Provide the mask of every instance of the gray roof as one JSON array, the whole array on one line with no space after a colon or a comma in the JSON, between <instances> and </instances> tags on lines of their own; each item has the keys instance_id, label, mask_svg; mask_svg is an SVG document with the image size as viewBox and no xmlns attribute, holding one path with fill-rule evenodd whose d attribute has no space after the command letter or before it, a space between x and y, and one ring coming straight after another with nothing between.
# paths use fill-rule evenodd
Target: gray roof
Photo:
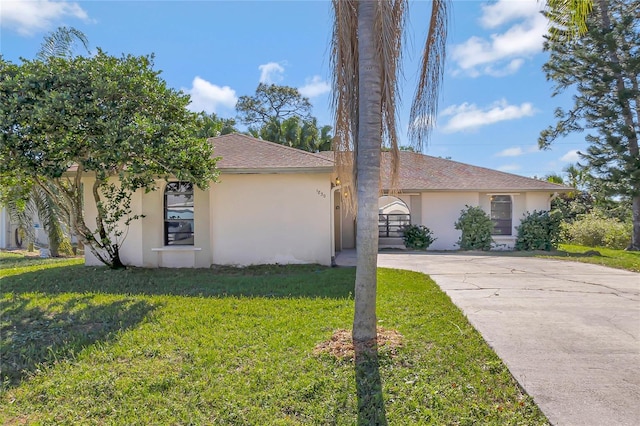
<instances>
[{"instance_id":1,"label":"gray roof","mask_svg":"<svg viewBox=\"0 0 640 426\"><path fill-rule=\"evenodd\" d=\"M405 192L416 191L462 191L503 192L526 191L565 192L573 190L573 188L540 180L471 165L436 157L401 150L398 185L398 189ZM390 156L388 152L381 152L381 162L384 190L390 189ZM326 152L319 153L327 158L333 159L333 152Z\"/></svg>"},{"instance_id":2,"label":"gray roof","mask_svg":"<svg viewBox=\"0 0 640 426\"><path fill-rule=\"evenodd\" d=\"M533 191L554 192L567 192L574 189L566 186L440 158L406 151L400 151L400 169L397 189L405 192L416 191L467 191L496 192ZM221 158L216 165L223 173L295 173L332 172L334 164L332 151L312 153L266 141L242 134L235 133L208 139L214 148L214 155ZM390 154L382 151L381 161L384 189L389 189Z\"/></svg>"},{"instance_id":3,"label":"gray roof","mask_svg":"<svg viewBox=\"0 0 640 426\"><path fill-rule=\"evenodd\" d=\"M234 173L251 172L332 172L334 163L332 159L323 156L237 133L209 138L209 142L213 144L214 156L222 158L218 161L217 166L221 171Z\"/></svg>"}]
</instances>

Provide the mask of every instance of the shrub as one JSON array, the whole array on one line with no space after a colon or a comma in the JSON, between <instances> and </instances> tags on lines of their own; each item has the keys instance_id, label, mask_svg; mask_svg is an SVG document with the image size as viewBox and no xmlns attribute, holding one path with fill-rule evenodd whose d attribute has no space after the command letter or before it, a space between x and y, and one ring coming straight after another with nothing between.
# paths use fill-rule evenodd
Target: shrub
<instances>
[{"instance_id":1,"label":"shrub","mask_svg":"<svg viewBox=\"0 0 640 426\"><path fill-rule=\"evenodd\" d=\"M516 250L521 250L525 251L532 250L544 250L549 251L557 248L560 238L561 213L557 211L553 212L541 211L535 211L532 213L526 213L524 218L517 228L517 237L515 245Z\"/></svg>"},{"instance_id":2,"label":"shrub","mask_svg":"<svg viewBox=\"0 0 640 426\"><path fill-rule=\"evenodd\" d=\"M463 231L457 243L462 250L490 250L493 242L491 235L493 228L493 223L487 213L480 207L474 207L466 205L465 209L461 210L461 214L459 218L455 223L455 229Z\"/></svg>"},{"instance_id":3,"label":"shrub","mask_svg":"<svg viewBox=\"0 0 640 426\"><path fill-rule=\"evenodd\" d=\"M402 228L403 236L403 240L406 247L415 250L425 250L437 239L433 237L433 232L425 226L421 225L407 225Z\"/></svg>"},{"instance_id":4,"label":"shrub","mask_svg":"<svg viewBox=\"0 0 640 426\"><path fill-rule=\"evenodd\" d=\"M631 238L632 227L631 223L624 223L615 219L605 218L597 214L593 213L592 214L584 215L572 223L562 225L562 238L564 242L569 243L593 247L604 247L614 249L624 249L630 244Z\"/></svg>"}]
</instances>

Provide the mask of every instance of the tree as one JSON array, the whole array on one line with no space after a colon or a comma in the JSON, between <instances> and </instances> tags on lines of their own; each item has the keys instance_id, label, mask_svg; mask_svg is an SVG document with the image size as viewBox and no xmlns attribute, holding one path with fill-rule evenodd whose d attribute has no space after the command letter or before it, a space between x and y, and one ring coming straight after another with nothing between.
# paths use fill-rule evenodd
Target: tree
<instances>
[{"instance_id":1,"label":"tree","mask_svg":"<svg viewBox=\"0 0 640 426\"><path fill-rule=\"evenodd\" d=\"M215 113L208 114L204 111L197 114L197 128L194 136L198 138L204 138L215 137L228 134L239 131L235 128L236 123L234 119L226 119L218 117Z\"/></svg>"},{"instance_id":2,"label":"tree","mask_svg":"<svg viewBox=\"0 0 640 426\"><path fill-rule=\"evenodd\" d=\"M575 89L574 104L570 110L556 109L559 122L540 133L539 146L546 149L559 137L575 132L589 129L595 131L584 138L590 143L586 153L580 153L592 178L606 195L617 197L629 197L632 202L633 230L629 250L640 250L640 156L638 142L640 131L640 91L639 86L640 60L640 3L630 0L597 0L587 21L588 29L583 35L573 37L562 29L565 14L560 12L550 13L555 35L547 40L545 47L551 54L544 68L547 78L555 82L554 96L571 88Z\"/></svg>"},{"instance_id":3,"label":"tree","mask_svg":"<svg viewBox=\"0 0 640 426\"><path fill-rule=\"evenodd\" d=\"M392 182L397 179L398 159L396 120L397 86L402 37L408 4L407 0L373 1L333 0L334 20L332 43L334 127L336 135L334 146L338 174L343 186L356 198L347 200L356 212L357 258L353 339L356 350L356 381L365 385L358 389L359 424L386 424L379 386L360 373L366 369L367 359L375 356L376 328L376 274L378 243L378 196L380 188L380 154L383 141L390 146L392 158ZM438 91L443 71L448 3L444 0L433 0L428 33L424 48L418 85L410 116L410 136L418 147L427 139L437 107ZM578 23L586 12L572 0L550 0L556 9L568 8L574 11ZM364 362L365 368L357 367Z\"/></svg>"},{"instance_id":4,"label":"tree","mask_svg":"<svg viewBox=\"0 0 640 426\"><path fill-rule=\"evenodd\" d=\"M68 216L64 215L48 192L55 192L55 188L51 186L47 192L27 176L20 176L18 170L13 170L0 178L4 190L0 190L0 203L5 205L12 219L16 221L29 242L35 242L34 221L34 216L39 218L48 237L50 255L54 257L59 256L59 248L66 240L65 232L69 232L70 225ZM57 30L46 35L36 56L39 61L46 61L53 57L64 57L69 58L74 55L79 42L88 54L88 41L84 33L72 27L59 27ZM51 185L44 177L41 181L43 185Z\"/></svg>"},{"instance_id":5,"label":"tree","mask_svg":"<svg viewBox=\"0 0 640 426\"><path fill-rule=\"evenodd\" d=\"M333 87L336 138L334 148L336 152L337 170L342 183L355 198L348 200L356 211L357 259L355 290L355 310L353 328L353 340L356 351L356 379L358 386L359 424L386 424L379 380L371 380L369 376L376 378L376 305L378 234L378 199L380 184L380 158L383 141L390 146L393 162L393 173L397 178L398 152L396 117L398 70L407 1L348 1L333 0L334 22L332 43ZM437 93L442 74L444 54L447 7L446 1L434 0L416 98L412 107L410 122L429 122L422 117L432 117L437 105ZM419 144L428 134L429 126L412 126L412 135Z\"/></svg>"},{"instance_id":6,"label":"tree","mask_svg":"<svg viewBox=\"0 0 640 426\"><path fill-rule=\"evenodd\" d=\"M253 96L241 96L236 104L236 108L240 122L247 125L252 128L258 129L274 121L281 123L285 120L292 117L297 117L305 120L311 118L311 105L308 98L302 96L296 88L284 86L279 86L274 84L268 85L260 82Z\"/></svg>"},{"instance_id":7,"label":"tree","mask_svg":"<svg viewBox=\"0 0 640 426\"><path fill-rule=\"evenodd\" d=\"M274 119L259 129L250 131L254 136L269 141L295 148L311 152L325 151L331 149L332 137L331 133L332 127L327 125L319 129L317 125L317 119L314 117L304 120L300 117L294 116L280 122Z\"/></svg>"},{"instance_id":8,"label":"tree","mask_svg":"<svg viewBox=\"0 0 640 426\"><path fill-rule=\"evenodd\" d=\"M317 119L311 115L311 105L308 98L302 96L296 88L284 86L268 85L260 83L254 96L241 96L236 106L239 120L249 126L249 133L255 137L288 146L312 152L330 149L332 137L330 133L333 127L326 125L318 128Z\"/></svg>"},{"instance_id":9,"label":"tree","mask_svg":"<svg viewBox=\"0 0 640 426\"><path fill-rule=\"evenodd\" d=\"M0 113L0 177L15 169L41 186L69 216L76 234L99 260L113 268L124 267L118 254L126 233L126 226L138 217L130 213L133 192L154 190L156 180L173 177L194 183L204 189L216 178L215 161L206 140L193 138L196 128L196 115L187 111L188 96L169 88L153 68L153 58L146 56L137 57L129 55L117 59L99 50L94 57L50 58L46 62L23 60L19 66L0 59L0 103L3 107ZM85 223L83 203L94 203L97 210L96 224ZM83 199L83 185L88 185L93 199ZM43 182L46 178L55 191Z\"/></svg>"}]
</instances>

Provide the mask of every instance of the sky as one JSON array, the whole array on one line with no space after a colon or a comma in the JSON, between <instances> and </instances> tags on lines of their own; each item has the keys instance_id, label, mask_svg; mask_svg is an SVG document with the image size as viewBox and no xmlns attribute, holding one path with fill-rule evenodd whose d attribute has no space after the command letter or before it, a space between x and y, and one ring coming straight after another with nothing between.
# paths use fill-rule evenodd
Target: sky
<instances>
[{"instance_id":1,"label":"sky","mask_svg":"<svg viewBox=\"0 0 640 426\"><path fill-rule=\"evenodd\" d=\"M191 94L191 110L212 112L224 118L236 117L235 104L240 96L252 95L260 82L295 87L310 100L319 124L332 124L330 48L332 21L331 3L326 0L264 1L184 1L108 0L94 1L0 0L0 55L12 62L34 58L45 35L60 26L71 26L83 32L88 38L92 52L99 48L112 55L155 55L155 67L169 86ZM448 29L446 64L435 128L427 145L422 148L425 154L531 177L561 174L566 166L579 160L577 152L586 150L585 134L578 134L557 140L548 151L537 150L539 132L554 124L554 109L571 107L571 93L553 97L554 82L547 82L542 67L549 55L542 50L543 38L549 24L540 13L544 0L453 0ZM401 143L408 146L409 110L415 89L421 51L425 41L431 1L411 1L401 79L401 101L398 114Z\"/></svg>"}]
</instances>

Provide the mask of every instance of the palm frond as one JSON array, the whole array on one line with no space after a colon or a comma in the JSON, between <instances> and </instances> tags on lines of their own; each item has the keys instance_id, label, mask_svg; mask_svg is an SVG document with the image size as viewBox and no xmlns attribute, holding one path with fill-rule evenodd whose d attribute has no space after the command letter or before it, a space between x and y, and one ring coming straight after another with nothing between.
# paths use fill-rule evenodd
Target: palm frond
<instances>
[{"instance_id":1,"label":"palm frond","mask_svg":"<svg viewBox=\"0 0 640 426\"><path fill-rule=\"evenodd\" d=\"M377 40L379 56L383 63L381 80L382 84L382 127L381 131L384 143L388 144L391 161L391 193L396 191L399 169L399 151L396 119L397 107L400 102L398 85L401 72L400 68L402 51L402 39L406 20L407 0L394 0L392 1L382 1L378 3L376 22L380 36Z\"/></svg>"},{"instance_id":2,"label":"palm frond","mask_svg":"<svg viewBox=\"0 0 640 426\"><path fill-rule=\"evenodd\" d=\"M433 0L428 34L423 51L420 76L410 115L409 135L415 147L420 150L428 139L434 123L434 118L437 110L439 89L443 76L445 58L447 29L448 25L448 0Z\"/></svg>"},{"instance_id":3,"label":"palm frond","mask_svg":"<svg viewBox=\"0 0 640 426\"><path fill-rule=\"evenodd\" d=\"M551 37L555 38L560 36L560 34L566 35L571 39L576 38L583 34L587 31L587 18L593 10L593 0L547 0L546 3L545 13L552 23L550 30Z\"/></svg>"},{"instance_id":4,"label":"palm frond","mask_svg":"<svg viewBox=\"0 0 640 426\"><path fill-rule=\"evenodd\" d=\"M358 37L357 33L358 23L357 0L333 0L332 4L335 16L332 39L332 53L333 81L332 104L334 114L335 130L333 142L333 149L335 153L336 173L341 182L343 190L343 195L349 194L345 199L345 209L354 211L356 204L355 197L356 179L355 172L356 168L358 129L358 89L359 85L358 58Z\"/></svg>"},{"instance_id":5,"label":"palm frond","mask_svg":"<svg viewBox=\"0 0 640 426\"><path fill-rule=\"evenodd\" d=\"M83 32L72 27L59 27L56 31L52 32L45 36L39 51L36 56L38 60L45 61L54 57L68 58L72 56L77 46L77 42L80 42L86 51L89 52L89 44L87 38Z\"/></svg>"}]
</instances>

